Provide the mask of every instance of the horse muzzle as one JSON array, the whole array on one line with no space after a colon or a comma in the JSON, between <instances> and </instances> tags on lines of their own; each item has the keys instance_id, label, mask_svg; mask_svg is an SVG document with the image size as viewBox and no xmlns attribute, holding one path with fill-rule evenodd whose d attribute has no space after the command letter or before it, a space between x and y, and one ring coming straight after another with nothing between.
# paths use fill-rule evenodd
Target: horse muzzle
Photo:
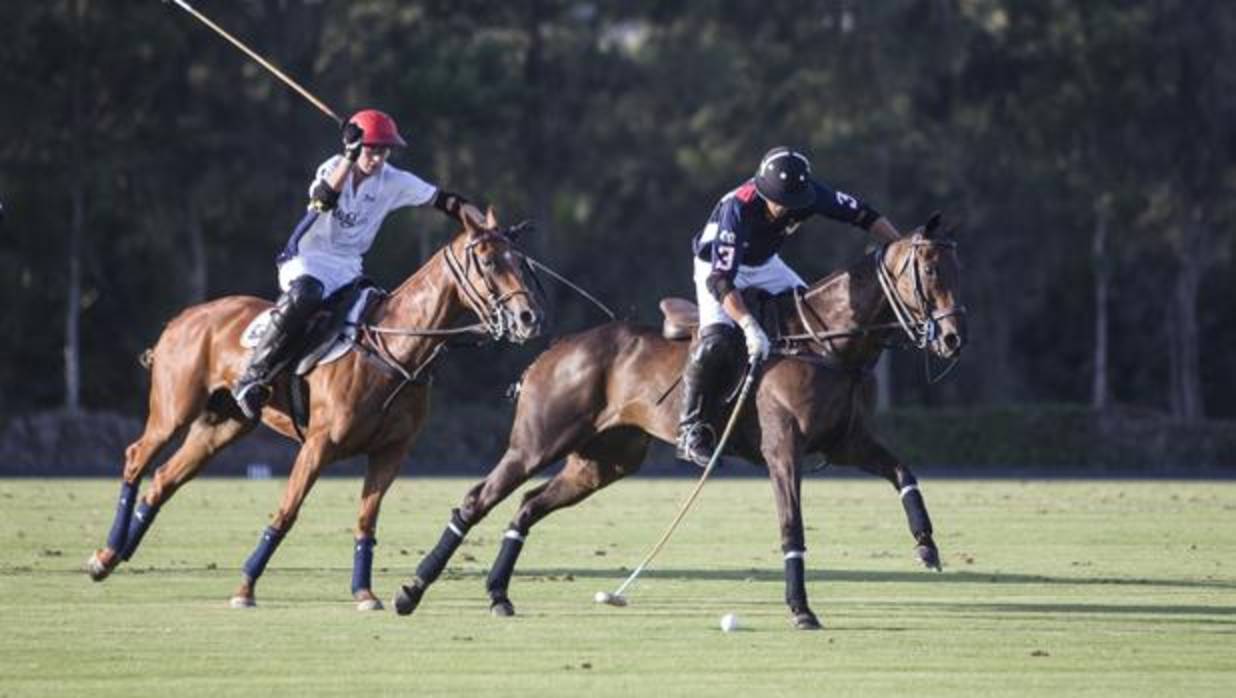
<instances>
[{"instance_id":1,"label":"horse muzzle","mask_svg":"<svg viewBox=\"0 0 1236 698\"><path fill-rule=\"evenodd\" d=\"M509 313L508 319L509 323L509 337L511 341L520 344L536 338L542 334L544 327L543 317L541 313L531 308L522 308Z\"/></svg>"},{"instance_id":2,"label":"horse muzzle","mask_svg":"<svg viewBox=\"0 0 1236 698\"><path fill-rule=\"evenodd\" d=\"M964 308L944 314L938 315L936 319L936 330L935 335L931 342L931 350L942 359L953 359L959 356L966 343L966 332L964 320Z\"/></svg>"}]
</instances>

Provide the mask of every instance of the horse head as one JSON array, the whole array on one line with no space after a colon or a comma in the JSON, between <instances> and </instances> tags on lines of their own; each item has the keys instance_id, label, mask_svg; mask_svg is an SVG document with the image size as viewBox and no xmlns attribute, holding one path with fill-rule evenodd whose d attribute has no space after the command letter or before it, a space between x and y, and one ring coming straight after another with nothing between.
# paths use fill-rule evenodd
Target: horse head
<instances>
[{"instance_id":1,"label":"horse head","mask_svg":"<svg viewBox=\"0 0 1236 698\"><path fill-rule=\"evenodd\" d=\"M960 302L960 265L956 253L956 242L944 236L939 213L933 213L924 226L917 228L908 236L891 243L884 249L878 265L879 278L898 321L916 346L930 350L941 358L950 359L958 356L966 342L965 309Z\"/></svg>"},{"instance_id":2,"label":"horse head","mask_svg":"<svg viewBox=\"0 0 1236 698\"><path fill-rule=\"evenodd\" d=\"M525 223L500 229L491 208L483 226L477 226L465 218L464 228L447 247L447 256L459 294L487 327L494 337L521 343L540 335L544 323L544 313L537 289L530 285L530 271L523 254L514 246L514 238L532 226Z\"/></svg>"}]
</instances>

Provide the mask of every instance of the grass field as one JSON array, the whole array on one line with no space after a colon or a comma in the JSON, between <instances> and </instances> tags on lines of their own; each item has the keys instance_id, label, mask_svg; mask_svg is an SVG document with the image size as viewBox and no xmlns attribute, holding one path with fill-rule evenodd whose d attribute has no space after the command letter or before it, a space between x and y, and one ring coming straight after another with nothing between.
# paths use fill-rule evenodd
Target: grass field
<instances>
[{"instance_id":1,"label":"grass field","mask_svg":"<svg viewBox=\"0 0 1236 698\"><path fill-rule=\"evenodd\" d=\"M1231 696L1236 692L1236 483L1096 481L925 481L946 570L939 574L917 569L899 503L887 485L871 479L814 478L805 483L810 595L825 632L794 632L787 621L771 489L765 480L721 479L709 484L676 536L632 591L625 610L593 605L597 590L612 590L660 535L692 483L685 480L635 480L548 519L532 532L511 592L520 616L499 620L488 615L483 580L516 497L476 528L415 616L356 612L349 598L351 541L359 481L322 480L258 587L258 609L236 611L226 606L244 560L278 500L283 481L209 480L193 483L165 508L137 556L102 585L89 582L79 566L107 534L118 484L112 481L0 480L0 696L270 695L547 696L896 696ZM405 478L387 498L375 564L375 586L385 600L431 544L470 481ZM745 629L722 634L717 619L726 611L739 614Z\"/></svg>"}]
</instances>

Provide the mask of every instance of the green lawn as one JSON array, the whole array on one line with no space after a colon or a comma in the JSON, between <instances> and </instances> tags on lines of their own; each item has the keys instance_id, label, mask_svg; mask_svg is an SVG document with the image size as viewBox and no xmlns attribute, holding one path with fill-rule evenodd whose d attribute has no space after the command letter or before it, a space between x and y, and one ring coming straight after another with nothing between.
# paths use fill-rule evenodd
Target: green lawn
<instances>
[{"instance_id":1,"label":"green lawn","mask_svg":"<svg viewBox=\"0 0 1236 698\"><path fill-rule=\"evenodd\" d=\"M356 612L349 598L351 539L359 480L322 480L258 587L258 609L236 611L226 606L243 562L278 501L283 481L206 480L190 484L164 509L138 555L103 584L90 583L79 566L105 538L119 484L113 481L0 480L0 696L387 695L738 696L1230 696L1236 687L1236 483L1095 481L925 481L922 488L933 515L946 570L938 575L916 567L900 504L888 486L873 479L809 479L805 484L810 595L825 632L794 632L787 621L771 489L765 480L721 479L708 484L692 512L620 609L594 605L593 593L615 588L656 541L692 484L686 480L633 480L545 521L533 530L511 591L520 616L500 620L488 616L483 577L518 498L514 496L474 531L414 617ZM385 600L433 542L470 481L407 478L398 482L387 499L375 562L375 585ZM746 629L726 635L717 628L720 615L737 612Z\"/></svg>"}]
</instances>

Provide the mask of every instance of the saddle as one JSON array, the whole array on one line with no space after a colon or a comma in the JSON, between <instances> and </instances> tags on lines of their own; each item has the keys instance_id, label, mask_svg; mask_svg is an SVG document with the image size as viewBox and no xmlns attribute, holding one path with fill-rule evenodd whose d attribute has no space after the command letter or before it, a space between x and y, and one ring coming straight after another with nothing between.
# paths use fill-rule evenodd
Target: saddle
<instances>
[{"instance_id":1,"label":"saddle","mask_svg":"<svg viewBox=\"0 0 1236 698\"><path fill-rule=\"evenodd\" d=\"M317 366L333 362L344 356L355 346L359 328L367 314L388 294L366 278L361 278L333 292L312 319L297 345L296 349L284 365L294 367L292 374L303 377ZM248 349L255 347L270 321L271 307L254 318L241 335L240 344Z\"/></svg>"},{"instance_id":2,"label":"saddle","mask_svg":"<svg viewBox=\"0 0 1236 698\"><path fill-rule=\"evenodd\" d=\"M362 277L330 294L291 351L291 355L274 368L273 376L292 366L287 384L289 402L294 430L303 439L303 431L308 425L309 388L305 376L317 366L334 362L355 348L360 326L371 310L388 295L367 278ZM240 345L250 349L256 346L268 326L273 307L257 315L241 334Z\"/></svg>"},{"instance_id":3,"label":"saddle","mask_svg":"<svg viewBox=\"0 0 1236 698\"><path fill-rule=\"evenodd\" d=\"M758 288L746 288L741 291L745 305L755 317L770 340L774 342L786 333L783 320L790 313L794 313L793 288L775 295ZM698 329L699 321L698 308L695 303L685 299L676 297L666 297L661 300L659 306L663 314L662 336L673 341L691 341Z\"/></svg>"}]
</instances>

